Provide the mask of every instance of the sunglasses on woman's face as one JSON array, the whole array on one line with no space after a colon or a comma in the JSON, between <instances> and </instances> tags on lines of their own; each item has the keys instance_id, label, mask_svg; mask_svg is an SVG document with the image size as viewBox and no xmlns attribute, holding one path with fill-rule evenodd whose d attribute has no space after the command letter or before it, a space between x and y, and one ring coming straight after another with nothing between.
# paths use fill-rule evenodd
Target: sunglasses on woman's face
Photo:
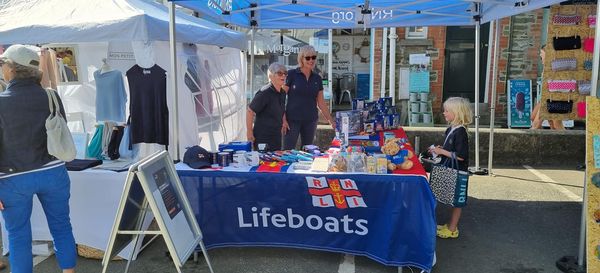
<instances>
[{"instance_id":1,"label":"sunglasses on woman's face","mask_svg":"<svg viewBox=\"0 0 600 273\"><path fill-rule=\"evenodd\" d=\"M287 72L283 71L278 71L280 72L276 72L276 75L281 76L287 76Z\"/></svg>"},{"instance_id":2,"label":"sunglasses on woman's face","mask_svg":"<svg viewBox=\"0 0 600 273\"><path fill-rule=\"evenodd\" d=\"M306 56L304 57L306 61L308 61L312 59L312 60L316 60L317 56Z\"/></svg>"}]
</instances>

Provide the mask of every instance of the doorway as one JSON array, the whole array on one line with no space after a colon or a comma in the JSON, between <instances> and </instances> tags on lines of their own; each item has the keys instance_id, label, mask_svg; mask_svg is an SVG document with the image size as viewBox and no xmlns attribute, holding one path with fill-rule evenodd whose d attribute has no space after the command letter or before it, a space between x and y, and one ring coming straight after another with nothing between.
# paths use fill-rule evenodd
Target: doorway
<instances>
[{"instance_id":1,"label":"doorway","mask_svg":"<svg viewBox=\"0 0 600 273\"><path fill-rule=\"evenodd\" d=\"M462 26L460 27L447 27L446 32L445 66L444 70L443 101L450 97L463 97L474 103L475 95L475 71L474 67L475 57L475 26ZM480 44L481 48L480 54L479 97L480 102L484 102L485 86L485 70L487 62L489 23L481 25L481 40Z\"/></svg>"}]
</instances>

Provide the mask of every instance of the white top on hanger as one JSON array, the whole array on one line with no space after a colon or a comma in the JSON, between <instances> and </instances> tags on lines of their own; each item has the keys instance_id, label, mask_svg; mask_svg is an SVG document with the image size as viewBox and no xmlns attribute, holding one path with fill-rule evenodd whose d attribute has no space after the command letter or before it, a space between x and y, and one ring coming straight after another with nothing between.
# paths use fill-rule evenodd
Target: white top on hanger
<instances>
[{"instance_id":1,"label":"white top on hanger","mask_svg":"<svg viewBox=\"0 0 600 273\"><path fill-rule=\"evenodd\" d=\"M102 64L100 72L102 74L109 72L113 70L110 66L109 64L108 66L107 59L105 58L103 58L102 61L103 64Z\"/></svg>"}]
</instances>

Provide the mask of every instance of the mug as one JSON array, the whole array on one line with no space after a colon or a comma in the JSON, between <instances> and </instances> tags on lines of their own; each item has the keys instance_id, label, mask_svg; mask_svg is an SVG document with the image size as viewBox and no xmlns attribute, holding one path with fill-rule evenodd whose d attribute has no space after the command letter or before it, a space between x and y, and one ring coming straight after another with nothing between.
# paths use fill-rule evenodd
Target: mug
<instances>
[{"instance_id":1,"label":"mug","mask_svg":"<svg viewBox=\"0 0 600 273\"><path fill-rule=\"evenodd\" d=\"M419 110L421 110L418 112L427 112L428 110L428 103L426 102L420 102L420 106Z\"/></svg>"},{"instance_id":2,"label":"mug","mask_svg":"<svg viewBox=\"0 0 600 273\"><path fill-rule=\"evenodd\" d=\"M418 113L411 113L411 123L419 123L420 119L420 114Z\"/></svg>"},{"instance_id":3,"label":"mug","mask_svg":"<svg viewBox=\"0 0 600 273\"><path fill-rule=\"evenodd\" d=\"M430 123L432 122L432 118L430 113L426 113L424 114L423 115L423 123Z\"/></svg>"},{"instance_id":4,"label":"mug","mask_svg":"<svg viewBox=\"0 0 600 273\"><path fill-rule=\"evenodd\" d=\"M245 154L247 159L250 166L258 166L260 162L260 156L259 152L255 151L253 151Z\"/></svg>"},{"instance_id":5,"label":"mug","mask_svg":"<svg viewBox=\"0 0 600 273\"><path fill-rule=\"evenodd\" d=\"M414 102L412 103L411 104L411 111L414 112L419 112L419 104L418 102Z\"/></svg>"},{"instance_id":6,"label":"mug","mask_svg":"<svg viewBox=\"0 0 600 273\"><path fill-rule=\"evenodd\" d=\"M418 94L416 93L411 93L413 92L409 93L409 101L412 102L416 102L417 100L417 98Z\"/></svg>"}]
</instances>

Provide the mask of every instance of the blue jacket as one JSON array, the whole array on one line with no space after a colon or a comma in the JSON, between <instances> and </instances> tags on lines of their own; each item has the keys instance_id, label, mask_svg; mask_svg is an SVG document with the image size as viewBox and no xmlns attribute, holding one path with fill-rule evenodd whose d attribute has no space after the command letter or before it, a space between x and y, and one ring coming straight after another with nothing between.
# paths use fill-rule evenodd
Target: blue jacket
<instances>
[{"instance_id":1,"label":"blue jacket","mask_svg":"<svg viewBox=\"0 0 600 273\"><path fill-rule=\"evenodd\" d=\"M9 82L6 90L0 94L0 172L5 173L13 173L33 170L39 168L57 159L48 153L47 146L47 137L45 125L45 121L50 114L47 94L45 90L40 84L33 81L25 80L13 80ZM65 116L62 103L59 99L61 113Z\"/></svg>"}]
</instances>

